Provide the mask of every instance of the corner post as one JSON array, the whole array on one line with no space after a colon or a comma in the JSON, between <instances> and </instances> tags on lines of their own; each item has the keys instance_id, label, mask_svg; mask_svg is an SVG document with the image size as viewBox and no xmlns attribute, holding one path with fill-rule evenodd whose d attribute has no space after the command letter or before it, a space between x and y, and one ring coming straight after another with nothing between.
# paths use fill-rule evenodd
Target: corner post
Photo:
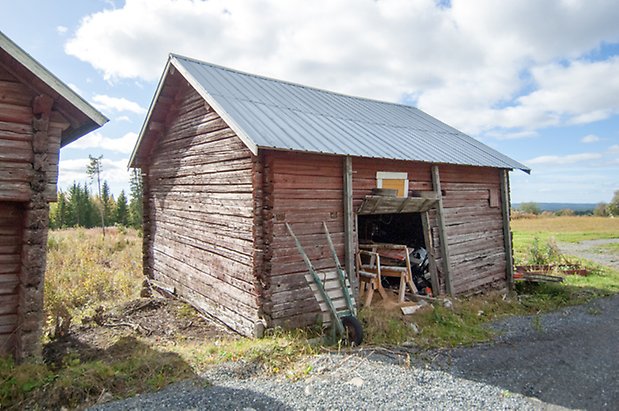
<instances>
[{"instance_id":1,"label":"corner post","mask_svg":"<svg viewBox=\"0 0 619 411\"><path fill-rule=\"evenodd\" d=\"M346 155L343 159L343 190L344 224L345 259L345 268L348 275L352 290L355 297L358 295L358 285L356 279L354 260L354 253L355 249L354 244L354 229L352 191L352 158Z\"/></svg>"},{"instance_id":2,"label":"corner post","mask_svg":"<svg viewBox=\"0 0 619 411\"><path fill-rule=\"evenodd\" d=\"M512 236L510 226L510 195L508 170L500 170L500 181L501 205L503 224L503 231L505 252L506 270L506 279L508 284L508 288L512 290L514 286L513 276L514 274L513 255L512 244Z\"/></svg>"},{"instance_id":3,"label":"corner post","mask_svg":"<svg viewBox=\"0 0 619 411\"><path fill-rule=\"evenodd\" d=\"M440 246L442 258L443 271L447 294L453 297L454 293L450 269L450 256L448 242L445 225L443 204L439 169L438 165L432 165L432 179L433 189L436 193L438 198L437 218L439 233Z\"/></svg>"}]
</instances>

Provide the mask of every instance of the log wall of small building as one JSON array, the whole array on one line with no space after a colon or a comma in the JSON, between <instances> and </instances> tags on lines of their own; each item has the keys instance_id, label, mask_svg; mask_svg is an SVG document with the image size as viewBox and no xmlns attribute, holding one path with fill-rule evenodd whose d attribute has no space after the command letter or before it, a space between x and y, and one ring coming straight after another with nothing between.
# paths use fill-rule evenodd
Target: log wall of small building
<instances>
[{"instance_id":1,"label":"log wall of small building","mask_svg":"<svg viewBox=\"0 0 619 411\"><path fill-rule=\"evenodd\" d=\"M342 157L271 151L267 151L264 156L264 177L265 209L264 224L265 240L268 244L265 259L268 265L264 267L265 275L265 290L264 315L269 325L289 328L315 324L319 315L319 306L305 279L307 268L285 226L286 221L290 224L316 269L331 269L335 267L322 225L322 221L326 222L340 260L344 262L344 235L342 191L343 187Z\"/></svg>"},{"instance_id":2,"label":"log wall of small building","mask_svg":"<svg viewBox=\"0 0 619 411\"><path fill-rule=\"evenodd\" d=\"M62 115L53 109L54 101L49 97L35 93L0 63L0 293L0 354L11 354L18 358L40 355L41 345L41 330L43 319L43 298L48 219L48 202L56 200L56 186L58 171L58 156L62 131L69 125Z\"/></svg>"},{"instance_id":3,"label":"log wall of small building","mask_svg":"<svg viewBox=\"0 0 619 411\"><path fill-rule=\"evenodd\" d=\"M456 294L465 294L477 292L489 287L494 288L506 288L506 262L500 192L500 170L491 168L440 165L441 188L444 192L443 202L444 210L444 217L450 252L450 261L453 287Z\"/></svg>"},{"instance_id":4,"label":"log wall of small building","mask_svg":"<svg viewBox=\"0 0 619 411\"><path fill-rule=\"evenodd\" d=\"M36 165L33 149L33 100L36 94L0 64L0 201L29 201L32 194L30 184L34 176L34 169L46 169L46 179L45 196L47 201L56 201L59 153L62 131L70 125L61 114L54 110L50 111L45 141L41 141L46 155L37 157Z\"/></svg>"},{"instance_id":5,"label":"log wall of small building","mask_svg":"<svg viewBox=\"0 0 619 411\"><path fill-rule=\"evenodd\" d=\"M167 120L166 131L159 137L147 167L143 167L145 202L145 275L175 288L178 294L200 308L214 315L241 333L252 335L258 314L260 291L254 272L255 251L254 246L254 184L252 172L258 161L236 135L194 90L184 84L174 98L173 116Z\"/></svg>"}]
</instances>

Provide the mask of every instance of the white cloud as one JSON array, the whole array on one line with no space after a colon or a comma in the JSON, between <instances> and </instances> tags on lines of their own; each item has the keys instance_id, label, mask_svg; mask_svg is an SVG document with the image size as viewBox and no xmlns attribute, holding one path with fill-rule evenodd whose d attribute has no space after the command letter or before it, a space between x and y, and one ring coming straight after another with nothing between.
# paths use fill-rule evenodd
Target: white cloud
<instances>
[{"instance_id":1,"label":"white cloud","mask_svg":"<svg viewBox=\"0 0 619 411\"><path fill-rule=\"evenodd\" d=\"M619 111L619 61L591 62L582 57L603 44L619 41L619 9L612 0L587 1L575 0L540 2L536 0L453 0L450 7L438 7L434 0L339 1L317 0L312 2L219 0L202 1L128 0L122 5L92 14L83 19L74 35L65 45L65 51L99 69L107 80L129 79L152 81L159 78L169 51L244 70L351 94L396 101L411 96L420 108L469 133L517 133L560 124L583 123L605 118Z\"/></svg>"},{"instance_id":2,"label":"white cloud","mask_svg":"<svg viewBox=\"0 0 619 411\"><path fill-rule=\"evenodd\" d=\"M70 149L93 149L97 148L127 154L131 153L135 145L138 136L136 133L130 132L119 138L113 138L107 137L100 133L95 131L81 138L65 147L65 150Z\"/></svg>"},{"instance_id":3,"label":"white cloud","mask_svg":"<svg viewBox=\"0 0 619 411\"><path fill-rule=\"evenodd\" d=\"M561 156L551 155L542 156L536 157L525 162L530 165L568 165L587 161L599 159L604 156L600 153L580 153L578 154L573 154Z\"/></svg>"},{"instance_id":4,"label":"white cloud","mask_svg":"<svg viewBox=\"0 0 619 411\"><path fill-rule=\"evenodd\" d=\"M137 114L144 114L146 111L146 109L142 107L137 103L129 100L123 97L119 98L100 94L92 97L92 104L98 109L107 113L114 112L129 112Z\"/></svg>"},{"instance_id":5,"label":"white cloud","mask_svg":"<svg viewBox=\"0 0 619 411\"><path fill-rule=\"evenodd\" d=\"M538 137L538 132L531 130L511 131L499 130L495 130L485 133L485 136L494 138L498 140L507 140L527 138Z\"/></svg>"},{"instance_id":6,"label":"white cloud","mask_svg":"<svg viewBox=\"0 0 619 411\"><path fill-rule=\"evenodd\" d=\"M59 164L59 186L65 188L69 186L74 182L82 183L89 182L89 178L86 173L86 168L89 163L89 158L80 158L82 159L61 160ZM112 186L126 186L130 178L130 174L127 169L128 159L113 160L102 158L102 168L101 179L106 181Z\"/></svg>"},{"instance_id":7,"label":"white cloud","mask_svg":"<svg viewBox=\"0 0 619 411\"><path fill-rule=\"evenodd\" d=\"M600 139L600 137L596 135L593 134L589 134L581 138L581 142L586 144L598 142Z\"/></svg>"},{"instance_id":8,"label":"white cloud","mask_svg":"<svg viewBox=\"0 0 619 411\"><path fill-rule=\"evenodd\" d=\"M616 144L609 147L609 153L619 153L619 144Z\"/></svg>"},{"instance_id":9,"label":"white cloud","mask_svg":"<svg viewBox=\"0 0 619 411\"><path fill-rule=\"evenodd\" d=\"M66 26L58 25L56 28L57 33L61 34L65 34L68 30L68 28Z\"/></svg>"}]
</instances>

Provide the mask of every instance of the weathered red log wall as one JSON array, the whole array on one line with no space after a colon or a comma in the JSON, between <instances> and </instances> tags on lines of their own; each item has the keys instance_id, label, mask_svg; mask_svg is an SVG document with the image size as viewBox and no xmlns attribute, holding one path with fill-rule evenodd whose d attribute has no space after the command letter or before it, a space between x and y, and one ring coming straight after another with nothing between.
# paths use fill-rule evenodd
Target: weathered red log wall
<instances>
[{"instance_id":1,"label":"weathered red log wall","mask_svg":"<svg viewBox=\"0 0 619 411\"><path fill-rule=\"evenodd\" d=\"M179 294L200 308L214 315L241 333L253 335L259 307L260 289L254 269L256 263L255 236L254 174L257 160L235 134L192 88L182 84L174 97L175 102L165 128L152 154L148 167L143 169L145 185L145 273L155 279L175 288Z\"/></svg>"},{"instance_id":2,"label":"weathered red log wall","mask_svg":"<svg viewBox=\"0 0 619 411\"><path fill-rule=\"evenodd\" d=\"M39 355L41 346L41 331L43 319L43 281L45 272L48 216L48 202L56 200L56 184L58 172L58 155L62 131L70 125L64 117L53 109L54 102L50 97L36 94L19 80L5 67L0 64L0 355L11 354L18 358Z\"/></svg>"},{"instance_id":3,"label":"weathered red log wall","mask_svg":"<svg viewBox=\"0 0 619 411\"><path fill-rule=\"evenodd\" d=\"M317 269L333 268L333 262L323 233L322 222L327 222L340 258L344 262L343 181L342 157L336 156L270 151L264 155L265 207L264 227L265 239L269 245L266 257L265 273L266 281L264 313L272 325L290 327L314 324L318 314L318 307L304 277L307 269L285 227L285 221L291 225ZM439 165L442 186L446 231L451 258L450 268L455 294L467 294L489 287L504 288L506 272L499 187L499 170L491 168ZM357 209L363 200L376 186L377 171L408 172L409 196L415 191L432 191L431 165L426 163L375 159L353 158L353 209ZM435 210L430 212L430 227L443 293L445 288Z\"/></svg>"}]
</instances>

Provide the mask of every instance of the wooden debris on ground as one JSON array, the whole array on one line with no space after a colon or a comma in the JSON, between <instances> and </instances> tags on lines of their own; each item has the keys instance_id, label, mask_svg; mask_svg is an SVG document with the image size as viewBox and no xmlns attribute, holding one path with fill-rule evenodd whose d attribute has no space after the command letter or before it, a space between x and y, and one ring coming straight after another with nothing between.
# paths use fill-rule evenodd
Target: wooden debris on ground
<instances>
[{"instance_id":1,"label":"wooden debris on ground","mask_svg":"<svg viewBox=\"0 0 619 411\"><path fill-rule=\"evenodd\" d=\"M408 306L404 306L400 307L401 310L403 315L409 315L413 314L423 306L421 305L406 305Z\"/></svg>"},{"instance_id":2,"label":"wooden debris on ground","mask_svg":"<svg viewBox=\"0 0 619 411\"><path fill-rule=\"evenodd\" d=\"M556 273L566 275L573 275L588 276L591 272L579 264L549 264L547 265L521 265L516 267L516 271L519 272L537 273L541 274Z\"/></svg>"},{"instance_id":3,"label":"wooden debris on ground","mask_svg":"<svg viewBox=\"0 0 619 411\"><path fill-rule=\"evenodd\" d=\"M518 271L514 273L514 281L539 282L563 282L564 278L560 276L551 275L535 272L522 272Z\"/></svg>"}]
</instances>

